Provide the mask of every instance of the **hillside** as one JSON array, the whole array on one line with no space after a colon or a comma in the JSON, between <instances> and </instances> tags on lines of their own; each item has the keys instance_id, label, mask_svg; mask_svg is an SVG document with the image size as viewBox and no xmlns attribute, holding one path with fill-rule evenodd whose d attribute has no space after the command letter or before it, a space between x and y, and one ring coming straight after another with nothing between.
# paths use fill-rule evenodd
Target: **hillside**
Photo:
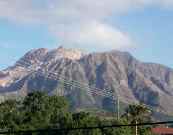
<instances>
[{"instance_id":1,"label":"hillside","mask_svg":"<svg viewBox=\"0 0 173 135\"><path fill-rule=\"evenodd\" d=\"M173 113L173 69L157 64L140 62L127 52L114 51L107 52L86 54L76 49L66 49L61 47L56 49L50 50L43 48L30 51L12 66L0 72L0 90L1 100L11 97L24 96L29 92L37 90L45 91L51 94L57 94L65 96L70 100L74 108L86 108L90 107L103 108L108 106L113 107L111 99L113 95L116 98L119 94L120 100L123 104L127 104L137 102L142 102L162 112L169 114Z\"/></svg>"}]
</instances>

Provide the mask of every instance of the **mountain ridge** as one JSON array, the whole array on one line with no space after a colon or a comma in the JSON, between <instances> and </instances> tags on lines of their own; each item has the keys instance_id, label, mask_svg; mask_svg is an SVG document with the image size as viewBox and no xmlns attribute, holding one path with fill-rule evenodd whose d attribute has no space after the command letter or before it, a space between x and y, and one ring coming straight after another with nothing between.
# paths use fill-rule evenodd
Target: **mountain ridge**
<instances>
[{"instance_id":1,"label":"mountain ridge","mask_svg":"<svg viewBox=\"0 0 173 135\"><path fill-rule=\"evenodd\" d=\"M0 95L11 93L17 93L16 95L24 96L26 93L37 90L46 91L50 93L56 93L68 97L71 102L75 108L86 107L102 107L111 102L103 96L99 96L92 94L96 91L98 94L100 89L105 90L108 94L111 90L111 95L120 96L120 100L125 104L141 102L145 103L145 104L169 114L173 112L173 71L171 68L158 64L141 62L135 58L128 52L113 51L98 53L84 54L80 52L67 49L61 48L57 48L63 51L57 51L57 49L49 51L48 49L43 48L31 51L24 55L15 65L4 70L0 72ZM61 85L64 83L52 78L49 78L50 74L48 72L54 73L59 75L64 76L71 82L75 81L81 82L90 86L100 88L96 90L92 88L88 94L87 89L72 88ZM74 57L69 53L64 53L66 51L77 53ZM70 54L70 57L64 55L65 54ZM36 71L31 71L28 69L33 69Z\"/></svg>"}]
</instances>

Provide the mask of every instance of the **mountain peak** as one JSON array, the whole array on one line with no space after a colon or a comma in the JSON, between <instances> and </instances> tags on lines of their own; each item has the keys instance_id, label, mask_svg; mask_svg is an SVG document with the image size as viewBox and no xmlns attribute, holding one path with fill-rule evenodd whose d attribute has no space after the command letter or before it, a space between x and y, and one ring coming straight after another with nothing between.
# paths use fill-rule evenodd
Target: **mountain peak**
<instances>
[{"instance_id":1,"label":"mountain peak","mask_svg":"<svg viewBox=\"0 0 173 135\"><path fill-rule=\"evenodd\" d=\"M148 105L158 109L166 113L173 113L173 70L157 64L149 64L141 62L132 57L129 53L114 50L109 52L104 52L92 53L88 55L77 49L72 49L61 47L54 49L50 50L42 48L30 51L19 60L16 65L12 67L0 72L0 96L2 95L1 93L9 94L11 92L30 92L36 90L48 90L52 94L56 92L68 97L73 100L74 107L82 107L87 106L96 107L101 105L106 102L105 97L106 96L120 95L121 101L125 104L137 102L142 102ZM67 83L68 87L64 87ZM72 88L70 84L74 85ZM100 98L101 95L104 98ZM76 83L73 82L80 82ZM92 87L99 87L95 88Z\"/></svg>"},{"instance_id":2,"label":"mountain peak","mask_svg":"<svg viewBox=\"0 0 173 135\"><path fill-rule=\"evenodd\" d=\"M77 49L65 48L62 46L58 47L60 48L54 49L48 53L51 55L54 55L54 58L56 56L58 58L65 58L73 60L77 60L81 59L84 55L85 54L81 51Z\"/></svg>"}]
</instances>

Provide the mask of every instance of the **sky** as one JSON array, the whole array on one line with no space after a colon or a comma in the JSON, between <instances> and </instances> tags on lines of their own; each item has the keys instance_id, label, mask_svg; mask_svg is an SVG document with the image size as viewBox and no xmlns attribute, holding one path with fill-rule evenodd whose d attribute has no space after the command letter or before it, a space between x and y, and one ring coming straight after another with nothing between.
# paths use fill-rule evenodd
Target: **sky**
<instances>
[{"instance_id":1,"label":"sky","mask_svg":"<svg viewBox=\"0 0 173 135\"><path fill-rule=\"evenodd\" d=\"M89 52L99 52L113 50L113 49L130 52L135 57L141 61L159 63L173 68L173 63L172 59L173 55L173 12L173 0L98 0L26 0L0 0L0 68L1 70L13 64L29 50L37 48L48 48L52 49L61 46L69 48L77 48Z\"/></svg>"}]
</instances>

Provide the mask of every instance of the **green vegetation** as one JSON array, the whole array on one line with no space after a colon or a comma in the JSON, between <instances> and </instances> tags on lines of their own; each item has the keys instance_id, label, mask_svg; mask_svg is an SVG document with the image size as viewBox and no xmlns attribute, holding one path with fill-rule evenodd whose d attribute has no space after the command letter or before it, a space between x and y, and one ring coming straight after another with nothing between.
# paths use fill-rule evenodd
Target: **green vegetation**
<instances>
[{"instance_id":1,"label":"green vegetation","mask_svg":"<svg viewBox=\"0 0 173 135\"><path fill-rule=\"evenodd\" d=\"M133 124L142 123L147 121L148 122L150 121L150 117L149 117L151 113L151 111L147 108L149 107L147 107L142 104L136 104L132 105L128 105L130 106L126 109L126 113L124 115L129 122ZM149 130L148 128L138 127L136 126L134 130L132 130L136 132L134 133L137 135L139 131L139 133L141 135L148 135L152 134L148 132Z\"/></svg>"},{"instance_id":2,"label":"green vegetation","mask_svg":"<svg viewBox=\"0 0 173 135\"><path fill-rule=\"evenodd\" d=\"M147 108L145 108L141 105L130 105L127 109L127 114L123 115L121 119L117 121L117 120L113 118L111 119L107 119L96 115L92 115L91 113L82 112L76 113L69 113L69 105L67 101L64 97L54 96L49 96L45 93L38 92L34 92L27 95L22 101L8 100L0 104L0 129L14 131L25 130L48 129L52 129L59 128L57 129L66 128L91 127L96 126L112 125L119 124L125 124L134 123L134 121L142 122L148 118ZM119 135L134 135L135 129L131 127L121 127L119 128L106 128L102 129L82 130L65 131L57 133L50 131L46 133L29 133L25 134L23 133L19 135L57 135L55 134L62 135ZM150 129L145 127L141 128L138 128L138 133L141 135L150 135Z\"/></svg>"}]
</instances>

